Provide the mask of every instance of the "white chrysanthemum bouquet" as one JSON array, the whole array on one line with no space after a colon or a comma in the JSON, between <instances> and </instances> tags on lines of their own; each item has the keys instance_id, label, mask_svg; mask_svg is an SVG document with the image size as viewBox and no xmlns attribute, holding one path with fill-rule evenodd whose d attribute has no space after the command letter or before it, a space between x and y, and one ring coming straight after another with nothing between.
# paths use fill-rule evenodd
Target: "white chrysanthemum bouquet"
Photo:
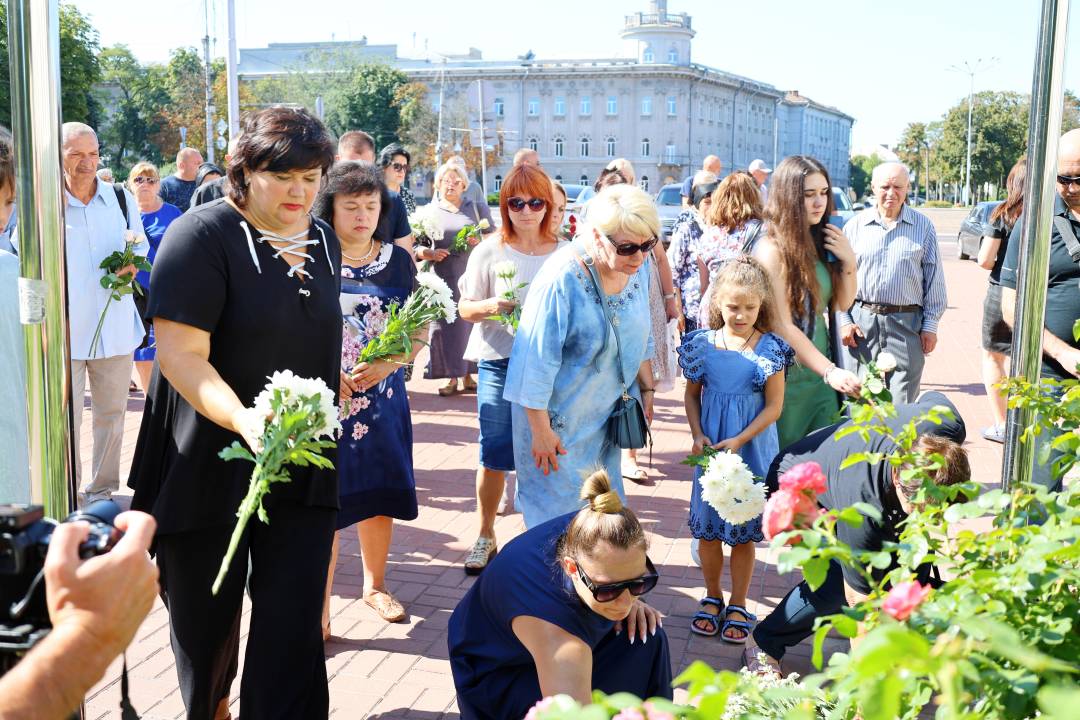
<instances>
[{"instance_id":1,"label":"white chrysanthemum bouquet","mask_svg":"<svg viewBox=\"0 0 1080 720\"><path fill-rule=\"evenodd\" d=\"M732 525L740 525L760 517L765 509L766 496L764 484L756 482L755 477L741 457L729 451L719 452L706 448L702 455L688 457L683 463L701 467L703 471L697 481L701 488L702 499L716 510L721 519Z\"/></svg>"},{"instance_id":2,"label":"white chrysanthemum bouquet","mask_svg":"<svg viewBox=\"0 0 1080 720\"><path fill-rule=\"evenodd\" d=\"M358 363L367 363L395 356L409 356L412 352L413 335L433 321L442 320L452 324L456 317L456 306L450 288L439 276L432 272L419 272L417 276L418 287L399 308L395 302L389 306L386 324L382 332L371 340L360 353Z\"/></svg>"},{"instance_id":3,"label":"white chrysanthemum bouquet","mask_svg":"<svg viewBox=\"0 0 1080 720\"><path fill-rule=\"evenodd\" d=\"M426 240L426 244L431 245L444 234L439 218L436 205L430 204L417 208L408 218L410 227L417 241Z\"/></svg>"},{"instance_id":4,"label":"white chrysanthemum bouquet","mask_svg":"<svg viewBox=\"0 0 1080 720\"><path fill-rule=\"evenodd\" d=\"M218 454L225 460L242 459L254 463L248 491L237 512L238 521L233 531L228 548L212 587L212 594L217 594L229 568L247 524L254 513L262 522L269 523L269 517L262 503L274 483L291 481L287 465L310 466L332 470L333 464L320 453L337 444L333 439L340 430L335 393L320 379L302 378L286 370L274 373L262 392L256 397L253 408L265 421L258 451L254 453L238 440Z\"/></svg>"},{"instance_id":5,"label":"white chrysanthemum bouquet","mask_svg":"<svg viewBox=\"0 0 1080 720\"><path fill-rule=\"evenodd\" d=\"M500 313L489 318L504 324L511 334L515 334L519 324L521 315L521 309L517 294L519 290L526 287L527 283L516 283L517 266L513 261L505 260L493 264L493 271L496 277L497 285L501 284L504 288L498 297L517 303L512 310Z\"/></svg>"}]
</instances>

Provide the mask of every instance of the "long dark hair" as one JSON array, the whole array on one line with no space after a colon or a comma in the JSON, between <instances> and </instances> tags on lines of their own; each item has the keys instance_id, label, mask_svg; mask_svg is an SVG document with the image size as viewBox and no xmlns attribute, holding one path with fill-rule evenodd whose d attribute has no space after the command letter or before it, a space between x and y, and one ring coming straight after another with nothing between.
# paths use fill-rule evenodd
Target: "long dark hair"
<instances>
[{"instance_id":1,"label":"long dark hair","mask_svg":"<svg viewBox=\"0 0 1080 720\"><path fill-rule=\"evenodd\" d=\"M1006 200L997 206L991 215L991 222L1002 221L1009 230L1013 228L1022 212L1024 203L1024 192L1026 177L1026 156L1022 156L1011 169L1007 177L1006 183L1007 195Z\"/></svg>"},{"instance_id":2,"label":"long dark hair","mask_svg":"<svg viewBox=\"0 0 1080 720\"><path fill-rule=\"evenodd\" d=\"M824 242L824 229L835 209L830 177L824 165L810 156L796 155L783 159L773 174L765 215L769 229L769 236L773 238L779 252L785 275L788 300L793 320L806 322L808 312L816 316L822 309L821 287L818 282L815 266L817 259L825 261ZM806 176L822 174L830 188L826 210L819 222L808 227L804 197ZM838 283L839 268L833 263L826 263L834 285ZM811 303L806 302L808 292Z\"/></svg>"}]
</instances>

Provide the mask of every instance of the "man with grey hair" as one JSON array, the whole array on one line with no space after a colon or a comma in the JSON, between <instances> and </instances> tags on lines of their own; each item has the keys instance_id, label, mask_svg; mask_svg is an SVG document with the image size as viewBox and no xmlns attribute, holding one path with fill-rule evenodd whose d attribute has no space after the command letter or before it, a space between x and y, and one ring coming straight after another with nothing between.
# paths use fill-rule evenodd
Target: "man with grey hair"
<instances>
[{"instance_id":1,"label":"man with grey hair","mask_svg":"<svg viewBox=\"0 0 1080 720\"><path fill-rule=\"evenodd\" d=\"M197 149L189 147L184 147L178 152L176 158L177 169L174 174L162 179L160 183L159 194L164 201L174 205L184 212L189 209L191 198L197 187L196 178L199 167L203 162L203 157Z\"/></svg>"},{"instance_id":2,"label":"man with grey hair","mask_svg":"<svg viewBox=\"0 0 1080 720\"><path fill-rule=\"evenodd\" d=\"M62 133L61 159L66 191L65 231L71 360L72 396L76 411L74 421L75 470L81 505L109 497L118 489L124 420L133 366L133 352L143 340L144 327L131 294L109 303L110 291L101 286L103 260L115 251L123 251L129 240L135 243L134 253L145 256L149 250L136 200L125 188L101 182L96 175L99 159L99 141L93 129L81 123L64 123ZM92 477L81 482L80 428L87 375L90 384L93 440ZM130 265L119 270L116 275L135 275L136 268ZM108 304L99 336L95 340L95 330Z\"/></svg>"},{"instance_id":3,"label":"man with grey hair","mask_svg":"<svg viewBox=\"0 0 1080 720\"><path fill-rule=\"evenodd\" d=\"M541 167L541 164L538 152L530 148L520 148L515 154L513 160L513 166L526 165L537 167Z\"/></svg>"},{"instance_id":4,"label":"man with grey hair","mask_svg":"<svg viewBox=\"0 0 1080 720\"><path fill-rule=\"evenodd\" d=\"M946 289L935 229L930 219L905 204L910 185L908 169L902 163L891 162L878 165L873 171L872 187L877 206L862 211L845 224L844 231L855 253L857 262L857 289L855 302L850 311L839 313L840 334L847 368L857 373L862 366L885 351L895 356L898 366L888 377L889 387L897 403L914 403L919 395L925 357L936 347L939 322L947 306Z\"/></svg>"}]
</instances>

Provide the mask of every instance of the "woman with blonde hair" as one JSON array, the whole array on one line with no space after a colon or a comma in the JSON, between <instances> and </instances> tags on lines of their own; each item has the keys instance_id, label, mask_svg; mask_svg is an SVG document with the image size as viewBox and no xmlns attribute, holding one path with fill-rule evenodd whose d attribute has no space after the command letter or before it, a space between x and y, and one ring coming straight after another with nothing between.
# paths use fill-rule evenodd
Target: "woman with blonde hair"
<instances>
[{"instance_id":1,"label":"woman with blonde hair","mask_svg":"<svg viewBox=\"0 0 1080 720\"><path fill-rule=\"evenodd\" d=\"M171 223L182 215L182 211L178 207L163 201L159 195L160 176L155 164L143 161L134 165L128 175L127 186L138 204L145 234L150 246L147 258L152 264L166 230ZM153 326L146 316L150 287L150 272L139 271L135 278L144 291L143 295L135 295L135 301L146 329L143 343L134 351L134 363L144 395L148 391L150 377L156 354Z\"/></svg>"},{"instance_id":2,"label":"woman with blonde hair","mask_svg":"<svg viewBox=\"0 0 1080 720\"><path fill-rule=\"evenodd\" d=\"M473 247L480 242L477 238L469 238L469 247L465 252L456 253L451 250L458 232L468 225L479 225L483 220L488 226L481 231L485 234L495 231L487 204L476 205L463 195L470 182L461 166L449 160L438 169L434 181L437 197L434 201L439 224L444 230L442 237L435 240L434 247L419 249L416 254L417 260L430 260L433 264L433 270L451 289L455 303L460 300L458 285L467 265ZM477 369L475 363L465 360L464 356L471 330L471 323L463 320L452 323L440 321L433 322L429 349L430 355L425 377L429 379L447 379L447 384L437 390L441 396L450 396L462 391L475 391L477 387L471 376Z\"/></svg>"},{"instance_id":3,"label":"woman with blonde hair","mask_svg":"<svg viewBox=\"0 0 1080 720\"><path fill-rule=\"evenodd\" d=\"M593 688L607 693L628 692L640 697L672 697L669 649L660 614L639 598L656 586L660 578L647 554L647 540L638 518L624 504L604 471L595 471L577 492L586 507L540 524L511 541L462 599L449 620L448 637L451 666L462 720L519 720L543 697L566 693L581 703L590 703Z\"/></svg>"},{"instance_id":4,"label":"woman with blonde hair","mask_svg":"<svg viewBox=\"0 0 1080 720\"><path fill-rule=\"evenodd\" d=\"M624 392L640 400L646 419L651 419L654 390L650 360L653 354L648 298L648 258L661 230L653 199L635 186L617 185L606 188L590 201L588 217L574 241L546 262L531 286L510 357L504 395L513 404L514 452L517 481L517 506L522 510L527 528L579 508L580 477L597 467L606 469L618 494L623 496L620 450L607 437L608 420Z\"/></svg>"}]
</instances>

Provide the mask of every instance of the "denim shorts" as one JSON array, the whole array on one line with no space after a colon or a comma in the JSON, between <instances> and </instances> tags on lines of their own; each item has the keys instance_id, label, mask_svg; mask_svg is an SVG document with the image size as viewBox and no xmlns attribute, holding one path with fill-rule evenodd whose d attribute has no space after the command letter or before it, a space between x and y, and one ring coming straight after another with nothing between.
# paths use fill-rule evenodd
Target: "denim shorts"
<instances>
[{"instance_id":1,"label":"denim shorts","mask_svg":"<svg viewBox=\"0 0 1080 720\"><path fill-rule=\"evenodd\" d=\"M477 395L479 424L480 464L486 469L500 471L514 471L514 456L511 411L511 404L503 398L503 394L509 359L484 360L477 363L478 371L478 382Z\"/></svg>"}]
</instances>

